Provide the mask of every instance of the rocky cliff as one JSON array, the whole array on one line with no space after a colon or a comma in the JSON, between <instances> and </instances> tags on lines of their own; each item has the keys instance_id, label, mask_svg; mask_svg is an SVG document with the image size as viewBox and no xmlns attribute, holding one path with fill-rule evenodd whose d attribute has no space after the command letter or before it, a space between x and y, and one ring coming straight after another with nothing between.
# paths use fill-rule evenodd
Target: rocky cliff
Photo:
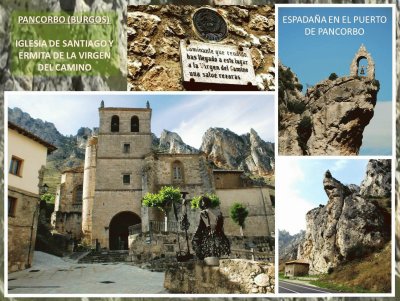
<instances>
[{"instance_id":1,"label":"rocky cliff","mask_svg":"<svg viewBox=\"0 0 400 301\"><path fill-rule=\"evenodd\" d=\"M279 260L284 262L297 259L297 254L299 245L302 244L305 236L305 231L303 230L296 234L292 235L288 232L284 230L280 231L279 232Z\"/></svg>"},{"instance_id":2,"label":"rocky cliff","mask_svg":"<svg viewBox=\"0 0 400 301\"><path fill-rule=\"evenodd\" d=\"M360 194L365 196L374 197L390 197L391 191L391 172L387 172L391 170L390 164L390 160L370 160L367 166L366 177L362 182L360 186Z\"/></svg>"},{"instance_id":3,"label":"rocky cliff","mask_svg":"<svg viewBox=\"0 0 400 301\"><path fill-rule=\"evenodd\" d=\"M275 161L274 150L274 144L269 142L264 142L252 128L248 134L239 136L228 129L218 128L211 128L206 131L203 137L200 149L202 151L207 155L208 159L214 163L218 168L227 169L240 169L253 174L261 176L267 175L273 173Z\"/></svg>"},{"instance_id":4,"label":"rocky cliff","mask_svg":"<svg viewBox=\"0 0 400 301\"><path fill-rule=\"evenodd\" d=\"M157 150L163 152L172 153L170 154L177 153L175 154L183 153L188 154L199 153L199 150L184 143L180 136L177 133L168 131L164 129L162 132L158 141L158 145Z\"/></svg>"},{"instance_id":5,"label":"rocky cliff","mask_svg":"<svg viewBox=\"0 0 400 301\"><path fill-rule=\"evenodd\" d=\"M86 128L80 128L76 135L65 136L58 131L53 123L33 118L27 113L18 108L8 108L8 117L10 121L24 128L52 144L56 146L57 150L48 156L48 162L53 162L56 169L61 170L72 167L77 166L82 164L84 159L85 154L86 140L92 135L93 130Z\"/></svg>"},{"instance_id":6,"label":"rocky cliff","mask_svg":"<svg viewBox=\"0 0 400 301\"><path fill-rule=\"evenodd\" d=\"M346 261L362 257L371 252L384 246L390 239L391 222L390 217L390 198L383 203L381 199L387 197L388 190L381 190L379 194L377 190L372 189L375 198L371 198L370 191L367 187L378 185L385 186L385 183L390 182L391 169L389 160L370 160L367 173L360 191L354 190L354 186L348 187L333 177L329 171L326 172L323 182L324 189L328 197L327 205L313 209L307 213L306 218L307 227L304 241L298 248L298 259L306 259L310 264L310 274L326 273L331 269ZM375 183L368 185L370 177L376 179ZM370 176L378 173L381 176Z\"/></svg>"},{"instance_id":7,"label":"rocky cliff","mask_svg":"<svg viewBox=\"0 0 400 301\"><path fill-rule=\"evenodd\" d=\"M349 76L337 78L334 76L322 81L313 87L308 88L305 95L300 93L302 86L298 82L297 77L286 67L280 65L279 72L284 78L279 80L279 153L287 155L357 155L362 144L363 132L373 116L380 83L376 80L365 77Z\"/></svg>"}]
</instances>

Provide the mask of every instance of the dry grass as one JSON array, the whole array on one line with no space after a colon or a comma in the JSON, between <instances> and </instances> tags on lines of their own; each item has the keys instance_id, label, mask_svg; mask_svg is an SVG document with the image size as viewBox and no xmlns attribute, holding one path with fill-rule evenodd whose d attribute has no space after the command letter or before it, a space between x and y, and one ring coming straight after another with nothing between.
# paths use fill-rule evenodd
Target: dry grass
<instances>
[{"instance_id":1,"label":"dry grass","mask_svg":"<svg viewBox=\"0 0 400 301\"><path fill-rule=\"evenodd\" d=\"M389 242L382 250L371 254L361 259L354 260L336 268L331 274L322 276L318 281L318 285L334 287L335 286L348 288L352 291L357 292L372 292L387 293L391 291L391 246Z\"/></svg>"}]
</instances>

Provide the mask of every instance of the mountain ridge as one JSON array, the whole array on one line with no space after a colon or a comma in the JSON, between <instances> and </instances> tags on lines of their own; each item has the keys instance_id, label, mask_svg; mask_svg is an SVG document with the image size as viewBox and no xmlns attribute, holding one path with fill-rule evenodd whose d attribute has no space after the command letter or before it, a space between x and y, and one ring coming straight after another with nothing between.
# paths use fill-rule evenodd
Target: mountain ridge
<instances>
[{"instance_id":1,"label":"mountain ridge","mask_svg":"<svg viewBox=\"0 0 400 301\"><path fill-rule=\"evenodd\" d=\"M274 171L275 165L274 143L264 141L260 138L255 130L251 129L249 133L241 135L236 134L228 129L218 128L209 128L203 135L201 147L198 149L186 144L178 134L167 130L163 130L159 138L152 132L152 150L156 152L179 154L183 153L188 154L204 153L216 169L240 169L253 176L261 177L270 176ZM98 128L91 129L87 127L82 127L78 130L76 135L64 135L59 132L53 123L33 118L27 113L16 107L12 109L8 107L8 115L10 121L22 127L59 148L48 157L48 161L60 172L65 169L72 168L83 164L87 140L93 135L97 134Z\"/></svg>"}]
</instances>

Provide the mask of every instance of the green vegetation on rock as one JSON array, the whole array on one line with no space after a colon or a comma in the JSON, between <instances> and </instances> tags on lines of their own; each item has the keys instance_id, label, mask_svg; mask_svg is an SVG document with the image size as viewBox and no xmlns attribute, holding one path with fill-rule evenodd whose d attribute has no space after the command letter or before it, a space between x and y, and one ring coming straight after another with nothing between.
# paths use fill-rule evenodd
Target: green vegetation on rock
<instances>
[{"instance_id":1,"label":"green vegetation on rock","mask_svg":"<svg viewBox=\"0 0 400 301\"><path fill-rule=\"evenodd\" d=\"M332 81L338 78L338 75L335 73L331 73L329 77L329 80L333 80Z\"/></svg>"},{"instance_id":2,"label":"green vegetation on rock","mask_svg":"<svg viewBox=\"0 0 400 301\"><path fill-rule=\"evenodd\" d=\"M298 137L298 141L299 145L303 152L303 154L307 154L307 142L311 135L312 131L312 121L310 117L308 116L303 116L297 128Z\"/></svg>"}]
</instances>

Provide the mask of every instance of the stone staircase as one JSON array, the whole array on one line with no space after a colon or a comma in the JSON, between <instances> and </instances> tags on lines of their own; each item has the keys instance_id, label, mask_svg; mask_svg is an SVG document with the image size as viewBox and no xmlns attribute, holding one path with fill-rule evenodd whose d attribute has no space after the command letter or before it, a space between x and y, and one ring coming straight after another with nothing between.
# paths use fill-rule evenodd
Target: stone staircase
<instances>
[{"instance_id":1,"label":"stone staircase","mask_svg":"<svg viewBox=\"0 0 400 301\"><path fill-rule=\"evenodd\" d=\"M124 262L128 261L129 250L104 250L102 251L91 251L90 253L83 257L79 259L78 263L109 263Z\"/></svg>"}]
</instances>

